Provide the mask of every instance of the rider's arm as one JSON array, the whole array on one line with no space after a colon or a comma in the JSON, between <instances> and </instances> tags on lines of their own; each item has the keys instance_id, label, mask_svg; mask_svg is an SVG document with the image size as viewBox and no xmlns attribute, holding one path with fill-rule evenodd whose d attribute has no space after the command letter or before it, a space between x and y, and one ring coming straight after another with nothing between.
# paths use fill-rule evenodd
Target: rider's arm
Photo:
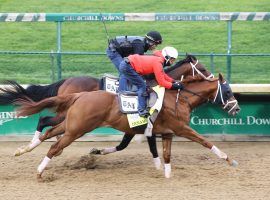
<instances>
[{"instance_id":1,"label":"rider's arm","mask_svg":"<svg viewBox=\"0 0 270 200\"><path fill-rule=\"evenodd\" d=\"M169 76L165 73L164 72L164 77L167 81L172 82L175 80Z\"/></svg>"},{"instance_id":2,"label":"rider's arm","mask_svg":"<svg viewBox=\"0 0 270 200\"><path fill-rule=\"evenodd\" d=\"M160 65L157 65L154 67L154 71L155 77L159 85L164 87L168 89L170 89L172 86L172 80L174 79L170 79L170 81L165 78L166 76L166 74L164 73L162 64L158 64Z\"/></svg>"}]
</instances>

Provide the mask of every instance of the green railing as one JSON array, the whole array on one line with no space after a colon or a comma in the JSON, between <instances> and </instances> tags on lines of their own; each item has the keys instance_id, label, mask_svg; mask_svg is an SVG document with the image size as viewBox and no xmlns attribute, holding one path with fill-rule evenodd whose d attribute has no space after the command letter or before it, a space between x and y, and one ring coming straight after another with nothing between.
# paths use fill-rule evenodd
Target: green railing
<instances>
[{"instance_id":1,"label":"green railing","mask_svg":"<svg viewBox=\"0 0 270 200\"><path fill-rule=\"evenodd\" d=\"M103 52L64 52L58 53L53 51L49 52L30 52L10 51L0 51L0 54L23 55L27 54L28 55L48 55L48 59L50 59L51 69L51 81L54 82L61 79L62 77L62 62L61 64L62 59L58 57L60 56L59 55L70 55L80 55L99 56L103 56L107 55ZM209 57L209 61L210 71L213 73L217 72L215 69L215 57L228 57L228 54L216 53L192 53L193 55L203 57ZM230 66L231 64L231 58L234 57L250 57L248 56L255 57L269 57L270 59L270 53L264 53L244 54L235 54L231 53L229 56L231 57L229 61L226 62L230 62ZM230 73L231 75L231 71L228 71L227 71L227 80L231 79ZM186 54L180 53L179 56L183 56ZM227 68L227 70L230 70L230 68Z\"/></svg>"},{"instance_id":2,"label":"green railing","mask_svg":"<svg viewBox=\"0 0 270 200\"><path fill-rule=\"evenodd\" d=\"M188 13L185 12L181 13L0 13L0 22L56 22L57 25L56 30L57 39L56 43L57 48L55 52L22 52L4 51L0 51L0 54L45 54L50 55L52 66L54 66L54 60L56 60L57 70L57 79L62 79L62 55L68 54L77 55L102 55L105 53L99 52L66 52L62 51L62 23L66 22L99 21L173 21L227 21L227 54L220 54L208 53L204 54L194 53L195 55L204 56L210 56L211 69L214 71L214 56L225 56L227 61L227 80L231 81L231 74L232 56L270 56L270 53L260 54L261 53L253 54L231 54L232 44L232 21L270 21L270 12L225 12L221 13L215 12L198 12Z\"/></svg>"}]
</instances>

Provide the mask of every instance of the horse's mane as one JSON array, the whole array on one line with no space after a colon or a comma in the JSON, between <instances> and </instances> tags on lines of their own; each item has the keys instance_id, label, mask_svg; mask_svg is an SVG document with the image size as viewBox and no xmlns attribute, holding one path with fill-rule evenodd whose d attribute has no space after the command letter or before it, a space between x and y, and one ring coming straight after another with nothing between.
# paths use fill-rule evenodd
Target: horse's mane
<instances>
[{"instance_id":1,"label":"horse's mane","mask_svg":"<svg viewBox=\"0 0 270 200\"><path fill-rule=\"evenodd\" d=\"M165 73L167 73L181 66L186 63L192 62L193 61L198 59L193 55L189 54L187 54L186 57L187 58L185 58L182 60L181 60L176 63L171 67L167 68L163 71L165 71Z\"/></svg>"}]
</instances>

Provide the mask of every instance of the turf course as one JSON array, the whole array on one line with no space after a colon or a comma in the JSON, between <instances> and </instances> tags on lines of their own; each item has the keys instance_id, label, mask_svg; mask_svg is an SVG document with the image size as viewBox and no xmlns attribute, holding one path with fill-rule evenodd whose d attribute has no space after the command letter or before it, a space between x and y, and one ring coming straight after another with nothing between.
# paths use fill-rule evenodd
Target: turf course
<instances>
[{"instance_id":1,"label":"turf course","mask_svg":"<svg viewBox=\"0 0 270 200\"><path fill-rule=\"evenodd\" d=\"M119 13L130 12L252 12L270 12L270 5L268 0L253 1L249 0L241 0L235 1L231 0L217 1L212 0L190 1L161 1L149 0L141 1L137 0L129 1L122 0L70 1L59 0L55 1L49 0L45 2L30 0L26 1L14 0L0 0L0 13L8 13L12 12L19 13L88 13L101 12L106 13L115 12ZM106 22L110 37L121 35L143 35L150 30L158 30L163 34L164 42L159 48L170 45L176 47L181 54L188 52L200 54L207 53L227 53L227 23L223 21L213 21L211 22ZM24 22L0 23L0 51L49 52L56 50L56 23L35 22L31 23ZM24 83L50 83L52 79L52 71L56 71L56 59L52 60L48 54L19 55L0 54L0 79L12 79ZM67 52L98 52L105 53L106 45L106 36L102 22L64 22L62 26L62 51ZM270 53L270 21L265 21L233 21L232 53ZM270 57L232 57L231 83L269 83L270 69ZM72 76L89 75L99 77L104 73L110 73L117 74L112 65L105 55L96 56L92 55L62 55L63 78ZM214 57L214 73L222 72L226 75L226 57ZM210 70L210 58L206 56L196 56L207 66ZM184 58L182 54L178 59Z\"/></svg>"}]
</instances>

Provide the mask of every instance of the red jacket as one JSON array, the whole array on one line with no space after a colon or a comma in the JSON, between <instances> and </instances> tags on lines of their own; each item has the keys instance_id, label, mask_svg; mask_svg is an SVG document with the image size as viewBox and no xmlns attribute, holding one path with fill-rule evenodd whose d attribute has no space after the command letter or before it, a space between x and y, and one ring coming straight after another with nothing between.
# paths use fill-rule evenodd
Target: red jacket
<instances>
[{"instance_id":1,"label":"red jacket","mask_svg":"<svg viewBox=\"0 0 270 200\"><path fill-rule=\"evenodd\" d=\"M163 64L165 60L162 56L161 51L157 51L152 55L140 55L136 54L128 56L128 57L130 64L135 71L140 74L143 75L154 73L156 79L159 85L169 89L172 87L172 83L173 79L166 74L165 73L163 69Z\"/></svg>"}]
</instances>

